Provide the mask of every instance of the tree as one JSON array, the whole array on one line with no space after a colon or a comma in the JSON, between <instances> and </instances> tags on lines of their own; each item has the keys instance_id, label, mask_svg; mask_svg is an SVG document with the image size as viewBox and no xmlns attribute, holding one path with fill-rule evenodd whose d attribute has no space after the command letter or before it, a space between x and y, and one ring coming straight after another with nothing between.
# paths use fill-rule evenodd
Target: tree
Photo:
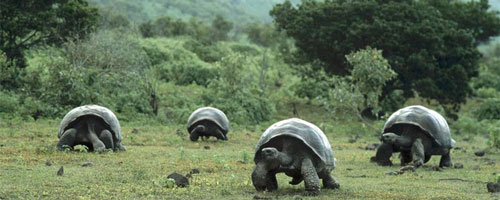
<instances>
[{"instance_id":1,"label":"tree","mask_svg":"<svg viewBox=\"0 0 500 200\"><path fill-rule=\"evenodd\" d=\"M339 76L335 75L331 77L329 82L334 83L334 88L330 88L328 91L328 95L325 101L325 107L333 114L337 116L353 115L364 121L361 113L367 108L371 108L376 114L381 108L379 97L381 96L384 85L389 81L397 76L397 75L391 68L388 62L382 55L382 51L368 47L345 56L349 64L352 68L348 76Z\"/></svg>"},{"instance_id":2,"label":"tree","mask_svg":"<svg viewBox=\"0 0 500 200\"><path fill-rule=\"evenodd\" d=\"M468 3L455 0L443 0L439 2L450 7L439 7L427 1L405 0L327 0L323 2L305 0L300 6L294 7L289 1L276 5L270 13L279 29L284 30L296 41L298 62L309 62L318 60L324 63L324 68L328 73L345 76L349 74L350 67L343 56L367 46L382 50L384 56L397 74L398 78L391 81L386 85L380 98L384 99L395 90L402 90L405 98L413 97L415 90L420 96L436 100L443 104L450 104L457 108L459 104L465 102L467 96L472 92L468 83L471 77L476 76L480 54L477 50L475 44L480 41L484 41L494 35L498 34L498 26L493 26L500 22L499 18L484 8L484 0L479 3ZM466 11L474 13L470 15L463 15L471 18L462 17L455 19L452 14ZM478 24L467 24L468 20ZM483 32L479 30L489 30Z\"/></svg>"},{"instance_id":3,"label":"tree","mask_svg":"<svg viewBox=\"0 0 500 200\"><path fill-rule=\"evenodd\" d=\"M2 0L0 3L0 48L6 55L9 61L21 68L25 67L23 51L36 45L47 44L61 44L67 37L78 36L84 36L92 30L97 22L98 16L97 9L89 6L85 0L48 0L44 1L32 0Z\"/></svg>"},{"instance_id":4,"label":"tree","mask_svg":"<svg viewBox=\"0 0 500 200\"><path fill-rule=\"evenodd\" d=\"M229 21L226 20L222 15L218 14L214 20L212 21L211 28L212 28L211 32L212 36L212 40L219 41L223 41L228 39L228 34L231 30L233 27L233 23Z\"/></svg>"}]
</instances>

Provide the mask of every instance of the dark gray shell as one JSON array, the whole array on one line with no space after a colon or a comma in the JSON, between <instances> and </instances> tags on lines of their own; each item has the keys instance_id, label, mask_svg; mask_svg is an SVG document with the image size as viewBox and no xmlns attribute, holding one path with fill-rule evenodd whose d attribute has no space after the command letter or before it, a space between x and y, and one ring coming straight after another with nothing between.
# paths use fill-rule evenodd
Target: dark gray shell
<instances>
[{"instance_id":1,"label":"dark gray shell","mask_svg":"<svg viewBox=\"0 0 500 200\"><path fill-rule=\"evenodd\" d=\"M86 106L81 106L73 109L66 114L60 124L58 132L58 137L60 138L69 125L78 118L82 116L89 115L93 115L101 118L110 126L111 130L118 141L122 140L121 128L119 122L117 118L112 111L104 107L96 105L84 105Z\"/></svg>"},{"instance_id":2,"label":"dark gray shell","mask_svg":"<svg viewBox=\"0 0 500 200\"><path fill-rule=\"evenodd\" d=\"M276 123L272 125L265 131L256 145L254 161L256 163L261 160L260 152L263 147L265 147L265 144L275 138L279 139L279 136L288 136L293 137L300 140L312 150L328 169L334 169L336 164L336 159L334 158L333 151L329 142L327 138L323 132L315 125L306 121L296 118L290 118L292 119L283 120Z\"/></svg>"},{"instance_id":3,"label":"dark gray shell","mask_svg":"<svg viewBox=\"0 0 500 200\"><path fill-rule=\"evenodd\" d=\"M187 126L188 131L190 132L194 128L193 125L200 121L204 120L208 120L213 122L218 126L219 126L224 133L224 134L228 132L230 127L229 125L229 121L224 113L220 110L216 108L210 107L201 107L203 108L199 108L192 113L188 119Z\"/></svg>"},{"instance_id":4,"label":"dark gray shell","mask_svg":"<svg viewBox=\"0 0 500 200\"><path fill-rule=\"evenodd\" d=\"M448 125L446 121L440 114L435 111L419 105L410 106L400 109L391 115L385 124L382 133L393 132L391 128L398 124L409 124L417 126L421 129L425 131L434 141L439 147L448 149L455 147L455 141L451 137L450 130ZM399 133L394 132L394 133L399 134Z\"/></svg>"}]
</instances>

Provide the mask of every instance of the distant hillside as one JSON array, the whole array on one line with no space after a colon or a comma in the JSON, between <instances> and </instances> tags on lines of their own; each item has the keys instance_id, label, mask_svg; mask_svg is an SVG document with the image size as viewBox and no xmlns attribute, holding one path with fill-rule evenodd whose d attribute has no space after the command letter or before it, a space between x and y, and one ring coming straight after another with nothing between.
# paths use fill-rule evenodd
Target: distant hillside
<instances>
[{"instance_id":1,"label":"distant hillside","mask_svg":"<svg viewBox=\"0 0 500 200\"><path fill-rule=\"evenodd\" d=\"M89 0L90 4L98 6L104 10L108 10L125 15L130 20L136 23L141 23L148 20L152 20L165 15L188 20L193 17L206 21L211 21L217 14L221 14L231 21L235 22L236 25L243 24L250 22L269 22L273 19L269 16L269 12L275 4L284 2L284 0ZM293 3L298 3L302 0L292 0Z\"/></svg>"}]
</instances>

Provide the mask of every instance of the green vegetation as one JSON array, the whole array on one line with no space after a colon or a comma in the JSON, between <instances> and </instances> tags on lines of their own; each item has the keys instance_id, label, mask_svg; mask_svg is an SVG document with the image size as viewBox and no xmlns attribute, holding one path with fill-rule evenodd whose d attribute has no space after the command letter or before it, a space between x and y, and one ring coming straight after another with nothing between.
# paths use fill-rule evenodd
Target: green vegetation
<instances>
[{"instance_id":1,"label":"green vegetation","mask_svg":"<svg viewBox=\"0 0 500 200\"><path fill-rule=\"evenodd\" d=\"M258 195L262 197L292 199L303 194L303 185L291 186L284 175L277 177L281 189L276 192L256 193L249 177L253 167L253 149L261 134L270 124L283 119L298 117L317 125L327 134L340 167L332 172L341 184L340 190L323 190L320 199L442 199L486 199L492 197L486 190L484 182L494 180L500 172L499 156L500 142L500 43L486 43L490 37L500 34L500 18L487 8L487 1L423 0L352 0L301 1L265 0L212 0L208 1L180 0L111 1L91 0L88 6L85 0L61 0L42 3L35 1L4 1L0 3L0 63L0 155L0 199L61 199L65 198L98 199L248 199ZM398 170L400 166L380 167L368 161L376 152L363 149L366 145L376 143L385 120L395 109L420 103L446 116L459 148L452 150L453 161L464 164L464 169L445 169L434 171L439 159L435 157L422 168L395 177L384 173ZM85 104L98 104L112 109L122 124L126 152L88 153L86 146L77 146L76 151L58 152L55 148L59 121L70 109ZM214 106L225 112L231 122L228 142L212 141L189 142L185 124L192 111L203 106ZM196 167L202 173L193 175L187 188L177 188L167 176L172 172L186 174ZM474 157L474 151L487 151L483 158ZM56 171L64 165L64 176L56 176ZM94 166L82 167L84 161L91 161ZM399 163L397 156L393 156L394 163Z\"/></svg>"},{"instance_id":2,"label":"green vegetation","mask_svg":"<svg viewBox=\"0 0 500 200\"><path fill-rule=\"evenodd\" d=\"M382 50L384 56L399 76L384 87L382 99L395 90L402 90L406 99L413 97L417 94L422 97L436 100L443 105L457 109L459 104L464 103L471 92L468 82L477 72L480 54L474 45L500 33L500 18L492 11L488 11L487 1L471 1L465 2L452 0L434 1L411 1L353 0L355 1L305 1L296 8L288 1L273 8L271 14L280 30L284 30L295 40L298 49L296 59L297 63L316 61L321 61L326 71L334 74L345 75L350 71L344 56L352 52L368 46Z\"/></svg>"}]
</instances>

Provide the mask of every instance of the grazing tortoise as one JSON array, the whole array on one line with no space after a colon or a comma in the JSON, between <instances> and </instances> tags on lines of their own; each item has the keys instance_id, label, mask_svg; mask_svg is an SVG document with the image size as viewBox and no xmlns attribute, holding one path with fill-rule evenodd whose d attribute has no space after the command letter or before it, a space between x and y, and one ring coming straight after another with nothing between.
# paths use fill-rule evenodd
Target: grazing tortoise
<instances>
[{"instance_id":1,"label":"grazing tortoise","mask_svg":"<svg viewBox=\"0 0 500 200\"><path fill-rule=\"evenodd\" d=\"M58 133L59 141L57 144L57 149L62 150L69 146L71 149L76 145L84 145L88 147L90 151L102 152L106 149L119 150L126 150L126 148L120 144L122 139L122 136L119 122L113 112L104 107L96 105L85 105L73 109L65 115L59 127Z\"/></svg>"},{"instance_id":2,"label":"grazing tortoise","mask_svg":"<svg viewBox=\"0 0 500 200\"><path fill-rule=\"evenodd\" d=\"M418 167L429 161L432 155L441 155L439 167L451 167L452 163L449 150L455 146L455 142L451 137L450 130L446 121L440 114L435 111L421 106L417 105L415 106L409 106L401 109L392 114L387 121L384 126L381 139L382 143L377 150L376 156L371 159L381 165L392 165L390 158L393 152L400 152L401 165L403 166L413 161L413 165Z\"/></svg>"},{"instance_id":3,"label":"grazing tortoise","mask_svg":"<svg viewBox=\"0 0 500 200\"><path fill-rule=\"evenodd\" d=\"M202 107L194 111L190 116L187 123L187 129L190 134L190 141L197 141L199 137L203 137L207 138L210 136L212 136L222 140L227 140L227 134L229 130L229 121L224 113L220 110L216 108L210 107Z\"/></svg>"},{"instance_id":4,"label":"grazing tortoise","mask_svg":"<svg viewBox=\"0 0 500 200\"><path fill-rule=\"evenodd\" d=\"M256 146L254 161L256 164L252 174L252 182L257 191L269 190L270 191L278 189L276 174L283 172L288 176L292 177L290 184L295 185L305 181L306 194L317 195L320 191L320 184L319 179L323 179L323 187L329 189L339 188L339 184L330 173L335 167L336 162L329 141L322 131L315 125L303 120L297 118L293 118L280 121L272 125L264 132Z\"/></svg>"}]
</instances>

